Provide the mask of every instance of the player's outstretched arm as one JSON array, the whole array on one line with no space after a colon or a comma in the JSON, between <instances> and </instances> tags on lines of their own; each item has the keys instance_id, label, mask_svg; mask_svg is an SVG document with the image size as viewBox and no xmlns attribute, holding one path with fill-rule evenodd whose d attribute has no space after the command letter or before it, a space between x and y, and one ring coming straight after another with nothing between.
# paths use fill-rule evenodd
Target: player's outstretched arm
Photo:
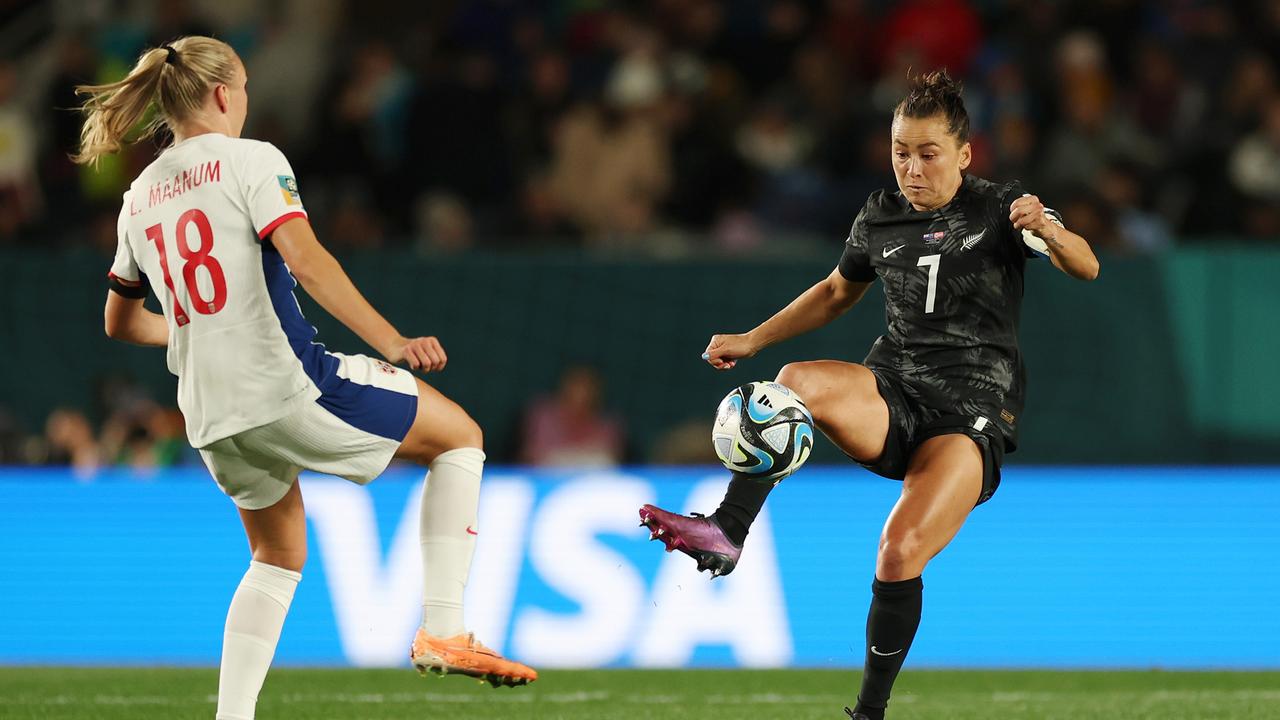
<instances>
[{"instance_id":1,"label":"player's outstretched arm","mask_svg":"<svg viewBox=\"0 0 1280 720\"><path fill-rule=\"evenodd\" d=\"M716 369L725 370L734 367L738 359L754 356L758 352L768 346L826 325L853 307L865 294L871 283L848 281L837 268L828 277L814 285L769 319L749 332L742 334L713 336L702 357Z\"/></svg>"},{"instance_id":2,"label":"player's outstretched arm","mask_svg":"<svg viewBox=\"0 0 1280 720\"><path fill-rule=\"evenodd\" d=\"M1065 273L1075 278L1088 281L1096 279L1100 270L1100 264L1086 240L1046 216L1044 204L1034 195L1024 195L1011 204L1010 219L1016 229L1029 231L1044 242L1052 263Z\"/></svg>"},{"instance_id":3,"label":"player's outstretched arm","mask_svg":"<svg viewBox=\"0 0 1280 720\"><path fill-rule=\"evenodd\" d=\"M113 291L108 291L104 312L105 330L106 334L113 339L140 345L163 347L167 345L168 329L164 316L147 310L144 306L144 298L127 298Z\"/></svg>"},{"instance_id":4,"label":"player's outstretched arm","mask_svg":"<svg viewBox=\"0 0 1280 720\"><path fill-rule=\"evenodd\" d=\"M327 311L392 363L406 362L412 369L427 371L444 369L447 358L438 340L433 337L405 338L363 297L338 262L318 241L306 218L295 218L282 223L271 235L271 241L306 292Z\"/></svg>"}]
</instances>

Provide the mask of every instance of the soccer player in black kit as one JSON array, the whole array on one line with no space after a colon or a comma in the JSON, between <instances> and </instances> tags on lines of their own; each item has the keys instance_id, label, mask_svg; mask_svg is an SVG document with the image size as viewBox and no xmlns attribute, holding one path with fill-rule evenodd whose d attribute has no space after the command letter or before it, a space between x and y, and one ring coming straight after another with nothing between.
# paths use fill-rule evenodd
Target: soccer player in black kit
<instances>
[{"instance_id":1,"label":"soccer player in black kit","mask_svg":"<svg viewBox=\"0 0 1280 720\"><path fill-rule=\"evenodd\" d=\"M1015 449L1026 379L1017 337L1026 260L1040 253L1065 274L1087 281L1098 277L1099 264L1085 239L1066 229L1061 218L1015 182L1003 185L962 173L970 165L969 122L958 84L943 71L913 78L908 93L895 109L889 142L898 191L873 192L856 218L836 270L748 334L714 335L703 357L715 368L726 370L765 347L830 323L858 302L877 277L883 282L888 327L861 365L829 360L790 363L776 377L804 400L824 434L852 458L878 474L904 483L880 536L867 628L864 673L856 707L845 711L856 720L882 720L893 685L920 624L924 566L953 539L974 507L990 498L999 484L1002 455ZM725 575L737 564L748 529L773 486L735 473L722 504L712 516L679 516L646 504L640 518L661 540L698 560L699 568Z\"/></svg>"}]
</instances>

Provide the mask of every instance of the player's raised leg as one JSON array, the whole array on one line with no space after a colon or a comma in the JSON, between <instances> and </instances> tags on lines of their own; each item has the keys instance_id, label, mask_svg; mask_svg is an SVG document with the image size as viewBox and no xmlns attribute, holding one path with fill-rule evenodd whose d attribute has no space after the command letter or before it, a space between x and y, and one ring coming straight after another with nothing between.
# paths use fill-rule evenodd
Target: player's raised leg
<instances>
[{"instance_id":1,"label":"player's raised leg","mask_svg":"<svg viewBox=\"0 0 1280 720\"><path fill-rule=\"evenodd\" d=\"M908 653L920 621L922 606L922 572L927 563L954 538L979 499L983 481L983 456L977 444L965 435L949 434L926 439L913 453L904 482L901 495L884 526L879 545L872 600L868 616L864 673L855 713L860 713L870 720L882 720L892 687Z\"/></svg>"},{"instance_id":2,"label":"player's raised leg","mask_svg":"<svg viewBox=\"0 0 1280 720\"><path fill-rule=\"evenodd\" d=\"M254 510L239 509L252 553L252 561L234 595L229 608L224 633L216 716L217 720L251 720L254 716L257 699L269 667L306 558L306 527L301 491L296 481L297 469L291 469L294 481L282 498L266 508Z\"/></svg>"},{"instance_id":3,"label":"player's raised leg","mask_svg":"<svg viewBox=\"0 0 1280 720\"><path fill-rule=\"evenodd\" d=\"M483 678L495 685L522 685L538 678L534 670L522 664L510 661L478 642L466 629L463 611L463 598L479 530L477 511L484 460L483 435L479 426L461 407L418 379L418 406L415 421L396 455L428 466L429 472L423 492L420 520L420 536L423 570L423 619L410 648L411 661L420 672L454 673Z\"/></svg>"},{"instance_id":4,"label":"player's raised leg","mask_svg":"<svg viewBox=\"0 0 1280 720\"><path fill-rule=\"evenodd\" d=\"M845 453L859 460L876 460L883 451L889 424L889 410L879 392L875 377L865 366L840 361L821 360L792 363L784 366L777 375L776 381L792 389L805 403L810 410L819 429ZM744 541L773 484L756 482L747 476L735 474L720 506L713 515L731 540L739 544Z\"/></svg>"},{"instance_id":5,"label":"player's raised leg","mask_svg":"<svg viewBox=\"0 0 1280 720\"><path fill-rule=\"evenodd\" d=\"M822 360L787 364L775 379L796 393L810 410L818 427L842 450L856 459L874 461L884 450L889 424L889 410L879 392L875 376L865 366L839 361ZM699 570L708 569L714 576L728 574L736 565L750 527L776 482L761 481L742 473L734 473L721 505L711 516L681 516L649 504L640 509L641 524L650 528L653 537L662 540L669 550L677 549L697 560Z\"/></svg>"}]
</instances>

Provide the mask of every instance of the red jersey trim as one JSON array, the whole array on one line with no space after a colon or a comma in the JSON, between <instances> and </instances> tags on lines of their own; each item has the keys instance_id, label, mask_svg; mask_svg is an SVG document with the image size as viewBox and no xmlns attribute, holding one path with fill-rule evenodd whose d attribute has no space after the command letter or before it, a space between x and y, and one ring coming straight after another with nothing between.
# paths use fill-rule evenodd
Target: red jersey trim
<instances>
[{"instance_id":1,"label":"red jersey trim","mask_svg":"<svg viewBox=\"0 0 1280 720\"><path fill-rule=\"evenodd\" d=\"M291 211L279 217L270 223L258 233L260 240L264 240L278 227L286 221L296 218L302 218L306 220L307 216L305 212L297 211Z\"/></svg>"},{"instance_id":2,"label":"red jersey trim","mask_svg":"<svg viewBox=\"0 0 1280 720\"><path fill-rule=\"evenodd\" d=\"M142 284L141 280L130 280L117 276L112 272L108 272L108 276L109 280L113 280L123 285L131 287L140 287Z\"/></svg>"}]
</instances>

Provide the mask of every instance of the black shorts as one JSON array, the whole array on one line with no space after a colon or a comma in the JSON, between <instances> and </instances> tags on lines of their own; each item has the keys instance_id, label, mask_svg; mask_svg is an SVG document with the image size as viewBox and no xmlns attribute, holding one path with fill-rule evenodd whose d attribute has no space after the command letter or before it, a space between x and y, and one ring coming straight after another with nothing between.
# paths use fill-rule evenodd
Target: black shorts
<instances>
[{"instance_id":1,"label":"black shorts","mask_svg":"<svg viewBox=\"0 0 1280 720\"><path fill-rule=\"evenodd\" d=\"M944 409L931 408L920 402L916 393L911 392L905 381L894 372L880 368L870 368L876 378L879 392L889 409L889 427L883 453L874 463L858 462L870 471L887 478L901 481L905 477L910 459L916 448L927 439L945 434L962 434L972 438L981 450L983 461L982 491L976 504L982 504L993 496L1000 483L1000 472L1005 446L1003 437L993 424L982 418L960 415Z\"/></svg>"}]
</instances>

